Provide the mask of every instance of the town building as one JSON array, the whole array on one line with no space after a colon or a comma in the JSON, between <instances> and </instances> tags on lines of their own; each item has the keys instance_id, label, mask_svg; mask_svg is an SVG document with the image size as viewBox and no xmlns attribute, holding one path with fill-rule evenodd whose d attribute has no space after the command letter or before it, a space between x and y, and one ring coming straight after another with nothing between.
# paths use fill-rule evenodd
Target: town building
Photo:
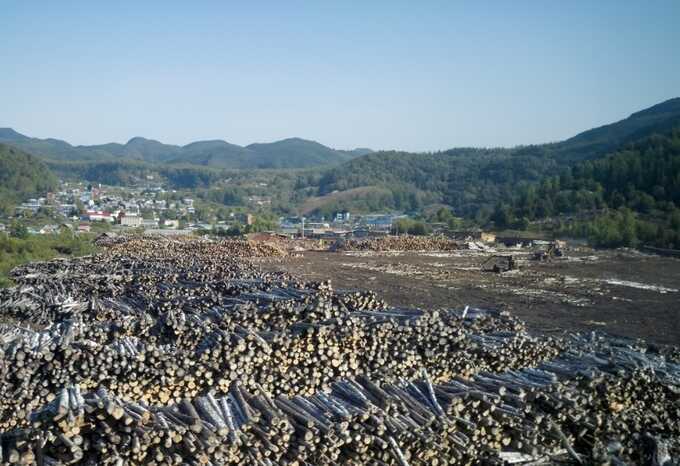
<instances>
[{"instance_id":1,"label":"town building","mask_svg":"<svg viewBox=\"0 0 680 466\"><path fill-rule=\"evenodd\" d=\"M342 211L344 212L338 212L335 214L334 221L338 223L349 222L350 220L350 213L346 211Z\"/></svg>"},{"instance_id":2,"label":"town building","mask_svg":"<svg viewBox=\"0 0 680 466\"><path fill-rule=\"evenodd\" d=\"M371 230L376 230L389 231L396 220L407 218L407 216L405 215L379 214L374 215L369 215L363 216L361 220L361 224Z\"/></svg>"},{"instance_id":3,"label":"town building","mask_svg":"<svg viewBox=\"0 0 680 466\"><path fill-rule=\"evenodd\" d=\"M19 210L37 212L40 208L42 205L39 201L38 199L29 199L28 201L21 204L17 209Z\"/></svg>"},{"instance_id":4,"label":"town building","mask_svg":"<svg viewBox=\"0 0 680 466\"><path fill-rule=\"evenodd\" d=\"M139 227L143 225L144 220L141 216L130 214L125 214L120 216L120 225L127 227Z\"/></svg>"},{"instance_id":5,"label":"town building","mask_svg":"<svg viewBox=\"0 0 680 466\"><path fill-rule=\"evenodd\" d=\"M110 212L98 211L88 210L85 215L85 220L93 221L104 221L113 223L115 219Z\"/></svg>"},{"instance_id":6,"label":"town building","mask_svg":"<svg viewBox=\"0 0 680 466\"><path fill-rule=\"evenodd\" d=\"M142 223L141 227L142 226L146 229L152 228L153 229L158 228L159 224L159 223L158 219L143 219Z\"/></svg>"}]
</instances>

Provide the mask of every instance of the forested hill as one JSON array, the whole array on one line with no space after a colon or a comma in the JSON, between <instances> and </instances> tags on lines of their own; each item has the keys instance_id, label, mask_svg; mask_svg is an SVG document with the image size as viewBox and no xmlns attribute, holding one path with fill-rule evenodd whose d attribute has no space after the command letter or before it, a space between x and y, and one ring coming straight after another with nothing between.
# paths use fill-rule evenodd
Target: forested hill
<instances>
[{"instance_id":1,"label":"forested hill","mask_svg":"<svg viewBox=\"0 0 680 466\"><path fill-rule=\"evenodd\" d=\"M419 211L428 206L440 204L448 206L457 215L476 219L479 224L487 223L499 205L517 197L517 187L539 184L582 162L597 160L654 134L667 134L671 127L680 127L680 99L676 98L635 113L618 122L590 130L559 143L492 149L460 148L434 153L378 152L362 149L347 152L334 150L315 142L296 138L265 144L253 144L243 147L218 140L197 142L180 147L142 138L134 138L124 145L72 146L62 141L30 138L9 129L0 130L0 142L9 140L13 145L32 148L38 155L48 152L53 156L44 159L50 168L62 177L116 185L130 185L150 177L173 189L208 189L210 199L228 199L231 204L254 195L271 197L278 211L328 214L344 209L356 212L397 210L402 211ZM528 215L513 213L515 219L524 219ZM656 196L642 187L640 192ZM302 170L291 167L308 167Z\"/></svg>"},{"instance_id":2,"label":"forested hill","mask_svg":"<svg viewBox=\"0 0 680 466\"><path fill-rule=\"evenodd\" d=\"M352 151L335 150L316 142L298 138L292 138L274 142L253 144L243 147L220 140L200 141L181 146L171 145L140 137L131 138L126 144L113 143L87 146L73 146L64 141L56 139L41 139L28 137L9 128L0 128L0 143L10 144L33 154L53 161L72 162L141 162L174 165L192 165L223 169L238 169L305 168L338 164L371 151L366 149L359 149Z\"/></svg>"},{"instance_id":3,"label":"forested hill","mask_svg":"<svg viewBox=\"0 0 680 466\"><path fill-rule=\"evenodd\" d=\"M653 133L664 133L680 125L680 98L674 98L633 114L621 121L589 130L555 145L552 149L561 157L574 160L582 160L598 156L615 150L624 143L639 140Z\"/></svg>"},{"instance_id":4,"label":"forested hill","mask_svg":"<svg viewBox=\"0 0 680 466\"><path fill-rule=\"evenodd\" d=\"M42 195L57 188L58 182L56 178L46 166L38 159L20 150L0 143L0 212L10 212L13 206L27 198Z\"/></svg>"},{"instance_id":5,"label":"forested hill","mask_svg":"<svg viewBox=\"0 0 680 466\"><path fill-rule=\"evenodd\" d=\"M353 208L382 203L385 209L416 210L431 202L447 204L459 215L478 216L480 221L487 217L497 202L510 196L518 184L535 182L560 173L562 169L580 161L597 159L626 144L659 133L663 133L680 123L680 98L675 98L633 114L621 121L587 131L560 143L526 146L509 149L483 149L459 148L437 153L421 154L398 152L378 152L354 159L340 166L325 170L320 178L307 185L304 189L318 197L314 205L317 211L325 213L342 208ZM368 199L344 198L337 193L362 188ZM380 196L379 201L369 196Z\"/></svg>"},{"instance_id":6,"label":"forested hill","mask_svg":"<svg viewBox=\"0 0 680 466\"><path fill-rule=\"evenodd\" d=\"M589 236L598 244L605 246L635 246L641 243L668 248L680 248L680 125L664 134L648 137L600 159L585 161L563 170L559 176L547 177L538 183L532 183L519 187L504 201L498 203L491 218L499 228L522 227L530 222L543 219L571 217L577 219L569 227L570 232L583 236Z\"/></svg>"}]
</instances>

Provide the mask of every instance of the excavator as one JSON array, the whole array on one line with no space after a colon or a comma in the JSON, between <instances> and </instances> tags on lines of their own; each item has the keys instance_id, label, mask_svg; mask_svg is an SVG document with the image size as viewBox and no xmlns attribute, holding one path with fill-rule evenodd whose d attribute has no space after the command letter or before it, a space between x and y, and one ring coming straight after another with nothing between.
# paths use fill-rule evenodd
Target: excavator
<instances>
[{"instance_id":1,"label":"excavator","mask_svg":"<svg viewBox=\"0 0 680 466\"><path fill-rule=\"evenodd\" d=\"M562 257L564 254L561 245L556 241L550 243L547 249L545 250L538 251L534 253L533 260L543 262L547 262L551 260L556 257Z\"/></svg>"}]
</instances>

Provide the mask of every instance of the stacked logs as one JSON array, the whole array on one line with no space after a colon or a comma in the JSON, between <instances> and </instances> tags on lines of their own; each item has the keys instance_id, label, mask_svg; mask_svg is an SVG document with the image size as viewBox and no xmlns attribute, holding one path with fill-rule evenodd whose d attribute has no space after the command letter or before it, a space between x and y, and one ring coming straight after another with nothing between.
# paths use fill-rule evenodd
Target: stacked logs
<instances>
[{"instance_id":1,"label":"stacked logs","mask_svg":"<svg viewBox=\"0 0 680 466\"><path fill-rule=\"evenodd\" d=\"M387 236L385 237L362 239L352 239L343 241L334 245L333 250L338 251L372 251L376 252L393 251L451 251L460 249L460 245L455 241L443 236Z\"/></svg>"},{"instance_id":2,"label":"stacked logs","mask_svg":"<svg viewBox=\"0 0 680 466\"><path fill-rule=\"evenodd\" d=\"M76 464L464 464L545 461L558 454L586 463L646 462L678 454L680 374L676 349L664 351L636 342L594 334L558 339L530 337L522 323L505 312L472 309L431 311L392 308L372 293L335 291L329 282L307 283L283 273L263 273L247 256L265 254L240 243L175 240L138 239L116 242L94 257L26 265L14 272L18 286L0 292L0 315L20 322L0 326L0 457L5 463Z\"/></svg>"},{"instance_id":3,"label":"stacked logs","mask_svg":"<svg viewBox=\"0 0 680 466\"><path fill-rule=\"evenodd\" d=\"M396 465L503 464L524 460L534 462L569 457L576 462L594 464L621 464L628 460L640 464L652 464L652 458L664 452L669 458L680 453L678 413L657 408L677 403L678 396L657 383L649 370L638 370L619 376L604 373L595 379L560 380L558 375L541 369L503 373L487 373L471 379L458 378L443 384L434 384L426 375L412 382L378 383L364 377L335 382L329 390L306 397L269 396L264 390L248 391L234 383L224 397L211 394L160 407L124 401L101 390L82 396L77 388L65 388L52 403L30 415L31 427L2 435L3 461L17 464L41 457L42 464L85 462L93 464L392 464ZM622 400L617 408L599 406L608 397Z\"/></svg>"},{"instance_id":4,"label":"stacked logs","mask_svg":"<svg viewBox=\"0 0 680 466\"><path fill-rule=\"evenodd\" d=\"M333 318L337 311L330 300L299 306L299 312L283 314L292 324L276 319L257 319L257 306L241 306L234 314L215 309L201 316L175 311L164 312L155 322L148 315L126 316L105 324L85 325L81 322L65 321L29 338L22 334L4 338L4 366L8 371L0 382L3 390L18 394L10 400L0 400L0 421L11 427L17 426L16 409L29 410L46 401L57 388L67 383L77 383L84 389L104 388L118 395L147 402L164 403L213 390L224 393L232 382L239 381L249 388L261 385L270 393L287 395L310 394L327 387L337 378L367 375L413 379L421 369L427 369L436 381L446 380L455 375L468 376L479 371L524 367L556 355L560 347L554 341L531 338L524 333L510 331L515 321L497 318L462 318L455 312L429 313L403 310L353 311ZM448 357L454 351L459 358Z\"/></svg>"}]
</instances>

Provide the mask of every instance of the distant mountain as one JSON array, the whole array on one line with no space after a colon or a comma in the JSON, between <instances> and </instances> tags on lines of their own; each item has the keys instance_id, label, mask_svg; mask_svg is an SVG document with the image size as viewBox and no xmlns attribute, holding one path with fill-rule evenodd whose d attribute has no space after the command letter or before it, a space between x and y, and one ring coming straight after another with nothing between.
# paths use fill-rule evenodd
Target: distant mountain
<instances>
[{"instance_id":1,"label":"distant mountain","mask_svg":"<svg viewBox=\"0 0 680 466\"><path fill-rule=\"evenodd\" d=\"M23 135L10 128L0 128L0 139L4 140L13 141L25 141L31 139Z\"/></svg>"},{"instance_id":2,"label":"distant mountain","mask_svg":"<svg viewBox=\"0 0 680 466\"><path fill-rule=\"evenodd\" d=\"M369 149L335 150L313 141L295 138L243 147L220 140L199 141L181 147L137 137L124 144L110 144L91 146L73 146L61 140L29 138L11 129L0 129L0 140L42 157L53 171L64 177L74 177L111 184L126 184L153 175L165 180L169 186L186 188L211 186L226 177L219 169L247 169L316 168L312 173L285 179L290 186L279 183L277 189L286 190L276 197L300 204L310 197L315 200L306 206L325 214L344 209L363 211L387 210L416 211L433 204L449 205L458 215L484 216L499 203L509 199L519 185L543 182L547 177L558 176L580 163L596 160L654 134L667 134L671 128L680 127L680 98L675 98L633 114L621 121L586 131L562 142L506 148L457 148L435 153L374 152ZM239 174L239 180L257 176L253 171Z\"/></svg>"},{"instance_id":3,"label":"distant mountain","mask_svg":"<svg viewBox=\"0 0 680 466\"><path fill-rule=\"evenodd\" d=\"M26 151L35 156L63 160L92 160L102 156L93 151L91 153L82 153L78 148L58 139L43 139L31 138L17 132L10 128L0 128L0 143L8 144Z\"/></svg>"},{"instance_id":4,"label":"distant mountain","mask_svg":"<svg viewBox=\"0 0 680 466\"><path fill-rule=\"evenodd\" d=\"M41 139L28 137L17 132L10 128L0 128L0 143L10 144L38 156L57 161L88 161L109 162L115 160L141 161L151 163L194 165L226 169L247 169L308 168L318 166L338 164L367 153L368 149L357 149L353 151L334 150L319 143L298 138L293 138L275 142L254 144L244 147L219 140L194 142L184 146L168 145L161 142L140 137L131 138L126 144L111 143L102 145L80 146L73 146L64 141L56 139Z\"/></svg>"},{"instance_id":5,"label":"distant mountain","mask_svg":"<svg viewBox=\"0 0 680 466\"><path fill-rule=\"evenodd\" d=\"M178 156L171 160L170 163L181 164L199 165L218 168L254 168L251 161L253 155L251 151L241 146L233 144L220 140L213 140L211 141L202 141L191 143L182 147Z\"/></svg>"},{"instance_id":6,"label":"distant mountain","mask_svg":"<svg viewBox=\"0 0 680 466\"><path fill-rule=\"evenodd\" d=\"M254 153L255 166L259 168L294 168L298 167L327 165L346 161L352 158L352 156L342 151L334 150L316 142L297 138L291 138L271 143L262 143L252 144L246 147L246 148Z\"/></svg>"},{"instance_id":7,"label":"distant mountain","mask_svg":"<svg viewBox=\"0 0 680 466\"><path fill-rule=\"evenodd\" d=\"M319 198L314 206L319 213L326 214L345 209L353 210L390 209L406 211L419 210L431 203L441 203L451 206L459 215L474 216L483 213L481 209L492 209L495 204L505 200L519 184L536 182L557 174L581 161L598 159L626 145L655 134L663 134L680 125L680 98L675 98L633 114L621 121L586 131L562 142L511 148L484 149L458 148L436 153L374 152L355 158L340 166L325 169L320 177L314 180L312 186L301 186L301 190ZM343 197L341 193L362 187L368 194L361 201L355 197ZM368 187L376 188L367 192Z\"/></svg>"},{"instance_id":8,"label":"distant mountain","mask_svg":"<svg viewBox=\"0 0 680 466\"><path fill-rule=\"evenodd\" d=\"M347 151L343 151L353 156L360 156L367 155L374 152L372 149L368 148L358 148L351 150Z\"/></svg>"},{"instance_id":9,"label":"distant mountain","mask_svg":"<svg viewBox=\"0 0 680 466\"><path fill-rule=\"evenodd\" d=\"M26 198L42 195L49 191L55 190L59 182L49 169L38 159L14 147L0 143L0 211L8 211L12 205L20 202Z\"/></svg>"},{"instance_id":10,"label":"distant mountain","mask_svg":"<svg viewBox=\"0 0 680 466\"><path fill-rule=\"evenodd\" d=\"M617 122L588 130L555 145L554 150L560 155L571 159L580 160L591 158L600 154L611 152L624 143L639 140L653 133L663 133L680 124L680 98L674 98L632 114L627 118Z\"/></svg>"},{"instance_id":11,"label":"distant mountain","mask_svg":"<svg viewBox=\"0 0 680 466\"><path fill-rule=\"evenodd\" d=\"M84 149L92 149L110 153L117 157L144 161L149 162L165 162L177 156L181 150L179 146L164 144L158 141L135 136L124 145L117 144L113 143L101 146L80 146Z\"/></svg>"}]
</instances>

